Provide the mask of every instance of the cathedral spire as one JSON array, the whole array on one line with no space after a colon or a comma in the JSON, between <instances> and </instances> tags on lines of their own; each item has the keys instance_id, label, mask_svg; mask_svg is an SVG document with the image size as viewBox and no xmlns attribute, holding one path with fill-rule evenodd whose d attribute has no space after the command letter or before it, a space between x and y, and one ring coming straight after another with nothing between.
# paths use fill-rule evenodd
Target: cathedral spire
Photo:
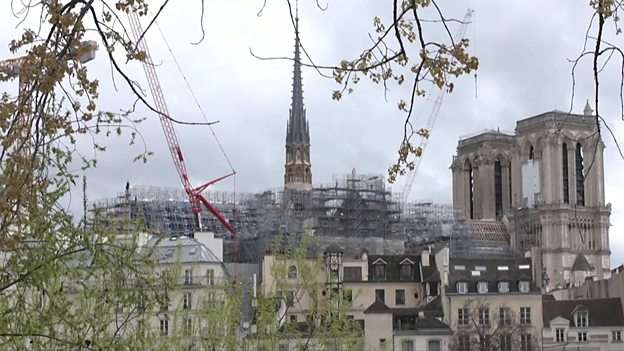
<instances>
[{"instance_id":1,"label":"cathedral spire","mask_svg":"<svg viewBox=\"0 0 624 351\"><path fill-rule=\"evenodd\" d=\"M303 101L303 94L301 64L299 26L298 8L296 9L294 21L295 29L295 40L294 61L291 104L287 123L286 148L286 159L284 180L285 189L311 190L312 179L310 157L310 146L309 127Z\"/></svg>"},{"instance_id":2,"label":"cathedral spire","mask_svg":"<svg viewBox=\"0 0 624 351\"><path fill-rule=\"evenodd\" d=\"M309 133L307 127L306 115L303 100L303 93L302 82L300 49L299 26L298 9L295 18L295 43L294 62L291 106L287 134L287 144L309 144Z\"/></svg>"}]
</instances>

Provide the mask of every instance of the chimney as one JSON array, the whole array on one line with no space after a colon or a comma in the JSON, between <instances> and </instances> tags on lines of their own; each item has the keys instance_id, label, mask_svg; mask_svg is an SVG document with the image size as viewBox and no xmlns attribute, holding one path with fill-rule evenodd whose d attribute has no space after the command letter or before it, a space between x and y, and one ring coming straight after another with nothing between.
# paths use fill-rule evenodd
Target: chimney
<instances>
[{"instance_id":1,"label":"chimney","mask_svg":"<svg viewBox=\"0 0 624 351\"><path fill-rule=\"evenodd\" d=\"M424 267L428 267L430 264L430 253L429 249L426 249L421 252L421 258L422 266Z\"/></svg>"}]
</instances>

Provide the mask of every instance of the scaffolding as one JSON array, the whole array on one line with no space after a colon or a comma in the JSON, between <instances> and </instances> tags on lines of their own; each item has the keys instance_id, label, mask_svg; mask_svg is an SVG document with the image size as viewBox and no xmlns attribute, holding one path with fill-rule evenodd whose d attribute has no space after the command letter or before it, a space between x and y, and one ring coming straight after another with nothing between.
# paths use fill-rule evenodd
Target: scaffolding
<instances>
[{"instance_id":1,"label":"scaffolding","mask_svg":"<svg viewBox=\"0 0 624 351\"><path fill-rule=\"evenodd\" d=\"M332 183L316 186L309 190L290 190L278 189L255 193L236 193L220 191L205 192L205 197L227 217L237 230L236 248L240 246L241 255L246 251L250 252L248 256L261 255L263 248L268 248L275 235L304 233L314 235L327 242L335 239L349 245L367 240L402 241L407 248L441 241L448 242L453 255L469 257L483 255L505 256L510 252L509 230L502 222L472 221L466 220L450 205L437 204L431 201L400 204L401 196L390 189L382 176L353 172L347 175L334 176ZM101 200L92 204L91 219L93 223L97 222L119 226L130 221L139 224L143 231L163 235L191 235L198 230L187 196L181 189L154 187L128 187L112 199ZM201 214L202 230L212 232L227 239L229 234L216 219L207 212ZM380 247L384 247L384 243L374 243Z\"/></svg>"}]
</instances>

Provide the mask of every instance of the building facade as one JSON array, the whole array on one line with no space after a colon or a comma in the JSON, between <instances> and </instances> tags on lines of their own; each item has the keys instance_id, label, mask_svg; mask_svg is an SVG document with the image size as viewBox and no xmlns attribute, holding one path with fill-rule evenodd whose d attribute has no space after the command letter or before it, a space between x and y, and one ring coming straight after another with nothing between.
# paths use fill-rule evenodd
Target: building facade
<instances>
[{"instance_id":1,"label":"building facade","mask_svg":"<svg viewBox=\"0 0 624 351\"><path fill-rule=\"evenodd\" d=\"M624 319L621 302L618 298L583 300L554 300L551 296L545 295L543 303L544 312L543 316L544 320L543 341L545 349L558 351L568 350L591 351L609 351L624 350L623 336L624 328Z\"/></svg>"},{"instance_id":2,"label":"building facade","mask_svg":"<svg viewBox=\"0 0 624 351\"><path fill-rule=\"evenodd\" d=\"M488 131L460 139L451 167L453 175L453 203L466 219L475 220L501 221L508 227L511 234L510 245L519 255L538 247L534 261L543 272L542 282L549 288L564 287L581 283L586 277L607 278L610 274L609 223L610 205L605 203L604 184L603 143L596 132L596 119L588 104L583 114L570 114L558 111L547 112L518 121L514 132ZM574 263L585 261L589 264L579 266Z\"/></svg>"},{"instance_id":3,"label":"building facade","mask_svg":"<svg viewBox=\"0 0 624 351\"><path fill-rule=\"evenodd\" d=\"M275 267L281 264L275 255L266 255L262 264L262 292L267 296L275 295L277 289L287 289L278 296L285 296L285 308L280 309L284 315L281 319L294 323L303 323L311 321L318 310L319 301L337 301L336 314L355 322L361 328L362 348L367 351L390 350L412 351L416 350L433 351L448 350L451 330L442 320L441 291L440 276L436 268L435 257L425 250L422 254L388 255L369 255L366 250L357 255L344 256L342 250L335 246L326 248L323 258L307 258L305 262L292 260L285 262L287 275L285 281L275 278ZM302 270L310 272L309 266L315 262L321 262L317 277L310 277L301 274ZM311 296L310 289L301 288L312 281L319 285L320 290L312 290L317 297ZM317 323L324 323L322 318ZM330 299L339 296L337 300ZM305 264L308 268L300 267Z\"/></svg>"},{"instance_id":4,"label":"building facade","mask_svg":"<svg viewBox=\"0 0 624 351\"><path fill-rule=\"evenodd\" d=\"M463 259L450 257L448 280L444 296L445 322L453 329L454 333L451 343L453 350L462 351L479 350L532 351L541 349L542 314L542 299L540 290L533 280L530 260L503 259Z\"/></svg>"}]
</instances>

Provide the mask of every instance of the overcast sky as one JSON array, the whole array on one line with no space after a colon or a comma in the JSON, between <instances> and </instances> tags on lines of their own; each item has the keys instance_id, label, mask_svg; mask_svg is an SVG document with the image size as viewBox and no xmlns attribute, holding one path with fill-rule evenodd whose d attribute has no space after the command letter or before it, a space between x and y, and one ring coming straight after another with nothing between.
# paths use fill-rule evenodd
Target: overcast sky
<instances>
[{"instance_id":1,"label":"overcast sky","mask_svg":"<svg viewBox=\"0 0 624 351\"><path fill-rule=\"evenodd\" d=\"M580 53L587 24L591 14L586 1L441 1L448 17L462 18L469 7L476 11L467 33L472 42L472 50L481 60L477 81L470 76L459 80L453 93L445 99L421 166L410 199L450 203L452 197L450 165L459 137L487 128L513 130L517 120L554 109L568 111L570 102L571 80L569 59ZM292 76L292 63L285 61L259 61L249 54L250 49L262 56L292 56L294 36L285 1L268 0L261 17L256 16L264 0L207 0L204 21L207 36L200 45L190 45L200 38L200 1L172 1L163 14L160 25L209 118L222 121L215 128L238 173L236 191L253 192L280 187L283 183L284 143ZM384 174L395 158L403 116L396 108L396 97L408 92L394 87L387 102L380 88L363 81L353 94L337 103L330 98L336 84L309 70L303 72L305 104L310 125L313 183L330 183L333 174L349 173L354 167L358 172ZM320 11L313 0L302 0L300 6L300 29L303 45L318 64L336 64L340 59L353 57L370 44L368 36L375 14L386 19L391 13L390 3L376 0L330 0L327 11ZM139 126L149 150L156 153L147 164L133 163L132 158L141 150L138 146L129 149L124 138L108 140L109 150L98 156L98 167L87 172L89 200L108 197L122 191L126 180L135 185L178 186L179 182L168 153L158 119L140 107L135 116L148 118ZM176 118L191 121L202 121L200 114L175 67L158 31L154 30L147 36L171 114ZM220 176L230 170L206 127L176 127L194 183ZM624 206L623 161L619 158L612 140L605 136L606 199L613 204L610 234L613 267L624 260ZM127 108L133 100L129 92L117 76L115 91L106 55L100 51L96 60L88 65L101 82L100 109L115 111ZM624 124L621 120L617 93L619 72L614 61L602 80L601 113L611 123L616 135L624 135ZM586 99L593 94L590 65L580 65L574 112L581 112ZM0 40L6 43L18 33L15 27L18 21L11 14L8 0L0 4ZM415 116L424 123L432 104L433 99L419 102ZM127 67L130 74L141 82L145 81L140 65ZM79 212L81 194L75 191L67 205ZM228 180L218 185L219 189L234 190L234 180ZM4 44L0 49L1 57L11 57ZM435 26L428 25L433 36L438 30ZM400 191L404 186L400 183L392 187Z\"/></svg>"}]
</instances>

